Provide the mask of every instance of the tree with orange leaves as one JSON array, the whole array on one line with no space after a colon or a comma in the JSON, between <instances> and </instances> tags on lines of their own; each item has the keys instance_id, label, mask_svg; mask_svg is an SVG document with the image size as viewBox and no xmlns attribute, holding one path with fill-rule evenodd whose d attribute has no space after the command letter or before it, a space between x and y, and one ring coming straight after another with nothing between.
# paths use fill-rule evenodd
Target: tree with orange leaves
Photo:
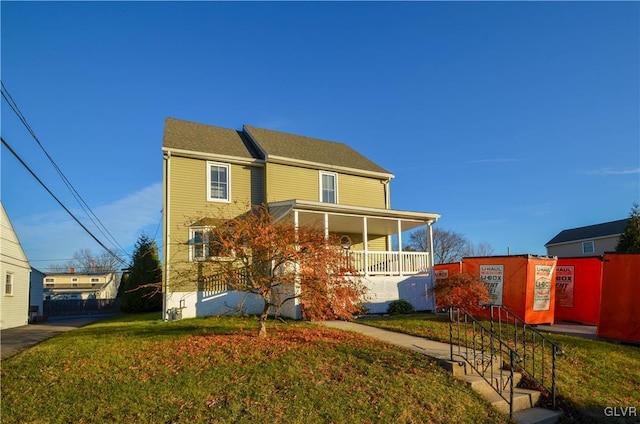
<instances>
[{"instance_id":1,"label":"tree with orange leaves","mask_svg":"<svg viewBox=\"0 0 640 424\"><path fill-rule=\"evenodd\" d=\"M284 221L276 222L265 206L259 206L244 214L229 220L217 220L217 225L210 226L208 233L209 251L216 251L221 260L208 261L206 265L209 269L201 275L217 275L228 282L230 289L257 295L265 302L259 318L259 337L267 337L266 324L269 314L277 311L288 302L299 299L303 318L312 320L335 319L352 319L367 292L357 271L350 266L339 246L339 241L333 236L325 237L324 232L314 228L296 226L291 222Z\"/></svg>"},{"instance_id":2,"label":"tree with orange leaves","mask_svg":"<svg viewBox=\"0 0 640 424\"><path fill-rule=\"evenodd\" d=\"M432 290L435 296L438 307L460 307L473 314L477 312L482 308L482 304L490 301L488 290L479 276L468 273L457 273L445 279L440 280L435 283Z\"/></svg>"}]
</instances>

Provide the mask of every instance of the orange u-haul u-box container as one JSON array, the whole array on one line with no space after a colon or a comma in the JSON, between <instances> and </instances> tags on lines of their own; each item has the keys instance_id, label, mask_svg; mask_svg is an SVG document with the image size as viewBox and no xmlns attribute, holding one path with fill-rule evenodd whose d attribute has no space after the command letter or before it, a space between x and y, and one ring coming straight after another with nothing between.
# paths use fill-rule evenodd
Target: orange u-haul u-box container
<instances>
[{"instance_id":1,"label":"orange u-haul u-box container","mask_svg":"<svg viewBox=\"0 0 640 424\"><path fill-rule=\"evenodd\" d=\"M605 253L603 261L603 272L600 307L600 317L597 328L597 336L631 342L640 343L640 253Z\"/></svg>"},{"instance_id":2,"label":"orange u-haul u-box container","mask_svg":"<svg viewBox=\"0 0 640 424\"><path fill-rule=\"evenodd\" d=\"M529 255L518 255L514 256L464 257L461 265L463 272L479 275L489 290L491 303L505 306L528 324L553 324L554 320L555 298L555 277L557 257L552 257Z\"/></svg>"},{"instance_id":3,"label":"orange u-haul u-box container","mask_svg":"<svg viewBox=\"0 0 640 424\"><path fill-rule=\"evenodd\" d=\"M591 256L587 257L580 257L558 258L556 272L555 321L570 321L593 325L598 324L600 305L600 297L602 281L603 260L602 256Z\"/></svg>"}]
</instances>

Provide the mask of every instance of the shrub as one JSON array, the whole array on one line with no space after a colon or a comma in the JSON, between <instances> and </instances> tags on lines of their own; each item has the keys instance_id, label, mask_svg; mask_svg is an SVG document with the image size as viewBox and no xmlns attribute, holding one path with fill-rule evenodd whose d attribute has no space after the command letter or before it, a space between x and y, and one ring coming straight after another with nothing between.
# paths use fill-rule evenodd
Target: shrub
<instances>
[{"instance_id":1,"label":"shrub","mask_svg":"<svg viewBox=\"0 0 640 424\"><path fill-rule=\"evenodd\" d=\"M460 273L450 276L449 278L437 281L434 285L432 291L435 297L438 308L451 306L464 308L471 313L477 312L482 309L481 303L489 302L490 299L488 291L482 280L479 276L468 273Z\"/></svg>"},{"instance_id":2,"label":"shrub","mask_svg":"<svg viewBox=\"0 0 640 424\"><path fill-rule=\"evenodd\" d=\"M391 315L416 313L415 309L412 304L407 301L403 299L399 299L391 302L388 307L387 313Z\"/></svg>"}]
</instances>

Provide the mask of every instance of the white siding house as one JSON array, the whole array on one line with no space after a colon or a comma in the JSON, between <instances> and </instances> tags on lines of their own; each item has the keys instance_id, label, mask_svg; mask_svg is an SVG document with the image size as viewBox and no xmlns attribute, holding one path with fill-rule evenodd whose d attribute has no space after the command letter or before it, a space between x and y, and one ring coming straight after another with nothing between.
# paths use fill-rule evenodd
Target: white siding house
<instances>
[{"instance_id":1,"label":"white siding house","mask_svg":"<svg viewBox=\"0 0 640 424\"><path fill-rule=\"evenodd\" d=\"M10 221L1 202L0 204L0 225L1 229L0 250L0 276L2 280L2 288L0 294L0 328L5 329L28 324L29 311L30 274L31 268Z\"/></svg>"}]
</instances>

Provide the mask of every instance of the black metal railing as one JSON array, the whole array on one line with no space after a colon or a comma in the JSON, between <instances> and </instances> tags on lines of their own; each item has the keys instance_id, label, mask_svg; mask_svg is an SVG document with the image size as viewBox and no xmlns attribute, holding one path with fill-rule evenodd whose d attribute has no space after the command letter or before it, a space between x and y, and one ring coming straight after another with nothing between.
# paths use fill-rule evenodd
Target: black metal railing
<instances>
[{"instance_id":1,"label":"black metal railing","mask_svg":"<svg viewBox=\"0 0 640 424\"><path fill-rule=\"evenodd\" d=\"M455 361L455 357L461 358L481 377L508 403L510 417L513 416L514 370L518 369L521 359L517 352L513 349L488 327L462 308L449 307L449 328L450 360Z\"/></svg>"},{"instance_id":2,"label":"black metal railing","mask_svg":"<svg viewBox=\"0 0 640 424\"><path fill-rule=\"evenodd\" d=\"M490 305L490 318L491 330L513 349L522 360L520 364L525 375L547 391L551 399L552 408L556 410L556 362L557 356L563 353L561 347L523 320L506 307L499 305Z\"/></svg>"}]
</instances>

